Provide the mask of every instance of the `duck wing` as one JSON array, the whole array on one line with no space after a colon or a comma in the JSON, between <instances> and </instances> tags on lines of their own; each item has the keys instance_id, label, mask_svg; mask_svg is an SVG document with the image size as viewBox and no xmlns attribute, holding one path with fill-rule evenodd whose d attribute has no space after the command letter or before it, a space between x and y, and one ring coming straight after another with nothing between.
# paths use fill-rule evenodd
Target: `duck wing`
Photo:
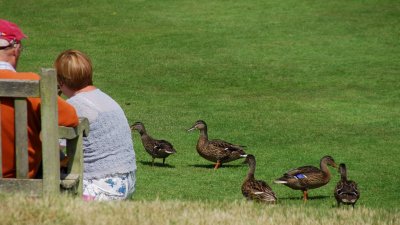
<instances>
[{"instance_id":1,"label":"duck wing","mask_svg":"<svg viewBox=\"0 0 400 225\"><path fill-rule=\"evenodd\" d=\"M244 147L246 146L237 145L227 142L223 140L217 139L212 139L214 140L210 140L208 144L216 148L222 149L226 151L240 151L244 152L240 154L245 154L244 151Z\"/></svg>"},{"instance_id":2,"label":"duck wing","mask_svg":"<svg viewBox=\"0 0 400 225\"><path fill-rule=\"evenodd\" d=\"M274 183L283 184L290 186L290 187L299 189L306 185L308 185L309 182L313 182L313 179L314 181L317 174L318 176L321 172L321 170L316 167L312 166L302 166L304 167L295 168L288 171L281 177L275 180Z\"/></svg>"},{"instance_id":3,"label":"duck wing","mask_svg":"<svg viewBox=\"0 0 400 225\"><path fill-rule=\"evenodd\" d=\"M270 187L265 181L259 180L252 180L254 181L249 181L245 183L242 189L243 194L247 199L260 201L265 202L275 202L277 199L275 194Z\"/></svg>"},{"instance_id":4,"label":"duck wing","mask_svg":"<svg viewBox=\"0 0 400 225\"><path fill-rule=\"evenodd\" d=\"M176 151L173 147L173 145L169 142L165 140L158 140L154 142L154 146L153 149L157 152L161 153L172 154L176 153Z\"/></svg>"},{"instance_id":5,"label":"duck wing","mask_svg":"<svg viewBox=\"0 0 400 225\"><path fill-rule=\"evenodd\" d=\"M300 167L292 169L286 172L283 177L293 178L298 179L305 179L311 174L319 173L322 171L318 168L313 166L302 166L304 167Z\"/></svg>"}]
</instances>

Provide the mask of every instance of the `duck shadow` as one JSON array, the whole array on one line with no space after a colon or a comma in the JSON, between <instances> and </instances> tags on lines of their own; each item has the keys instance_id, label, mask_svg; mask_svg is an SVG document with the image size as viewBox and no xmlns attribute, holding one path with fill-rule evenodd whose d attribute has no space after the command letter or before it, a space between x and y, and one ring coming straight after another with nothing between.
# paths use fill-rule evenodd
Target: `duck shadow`
<instances>
[{"instance_id":1,"label":"duck shadow","mask_svg":"<svg viewBox=\"0 0 400 225\"><path fill-rule=\"evenodd\" d=\"M149 166L152 167L160 167L171 168L175 168L175 166L170 165L167 163L164 164L156 162L155 161L154 166L152 166L152 162L146 161L142 161L141 159L140 163L143 165Z\"/></svg>"},{"instance_id":2,"label":"duck shadow","mask_svg":"<svg viewBox=\"0 0 400 225\"><path fill-rule=\"evenodd\" d=\"M191 167L202 168L213 169L215 165L211 164L192 164L187 166ZM218 168L218 169L225 168L235 168L242 167L245 165L223 165Z\"/></svg>"},{"instance_id":3,"label":"duck shadow","mask_svg":"<svg viewBox=\"0 0 400 225\"><path fill-rule=\"evenodd\" d=\"M332 196L319 195L318 196L314 196L308 197L308 200L325 199L329 198ZM303 200L303 196L298 196L300 197L281 197L278 199L287 200Z\"/></svg>"}]
</instances>

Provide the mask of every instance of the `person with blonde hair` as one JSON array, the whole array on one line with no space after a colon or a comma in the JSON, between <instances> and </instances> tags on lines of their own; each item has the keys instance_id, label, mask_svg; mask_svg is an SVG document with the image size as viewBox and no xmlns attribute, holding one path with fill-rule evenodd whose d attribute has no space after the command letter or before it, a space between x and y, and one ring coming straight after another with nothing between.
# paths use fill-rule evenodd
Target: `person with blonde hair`
<instances>
[{"instance_id":1,"label":"person with blonde hair","mask_svg":"<svg viewBox=\"0 0 400 225\"><path fill-rule=\"evenodd\" d=\"M80 51L76 50L66 50L59 55L55 61L54 65L57 72L57 78L60 91L68 98L67 102L74 106L79 117L84 117L88 118L90 126L90 131L89 136L84 138L83 143L84 172L83 177L83 196L85 200L118 200L129 199L135 190L136 174L136 162L130 128L126 117L122 109L116 101L93 85L93 70L91 61L87 55Z\"/></svg>"}]
</instances>

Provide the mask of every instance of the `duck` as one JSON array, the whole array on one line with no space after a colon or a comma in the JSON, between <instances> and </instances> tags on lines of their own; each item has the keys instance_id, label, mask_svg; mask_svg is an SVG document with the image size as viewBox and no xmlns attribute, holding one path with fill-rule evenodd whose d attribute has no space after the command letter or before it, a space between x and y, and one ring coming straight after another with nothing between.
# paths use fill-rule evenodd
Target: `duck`
<instances>
[{"instance_id":1,"label":"duck","mask_svg":"<svg viewBox=\"0 0 400 225\"><path fill-rule=\"evenodd\" d=\"M248 154L244 162L248 164L249 165L249 169L246 177L243 183L242 184L241 190L244 197L248 200L252 200L258 202L271 204L275 204L277 202L277 198L275 194L271 188L265 181L261 180L256 180L254 174L255 174L256 164L256 160L254 155L250 154Z\"/></svg>"},{"instance_id":2,"label":"duck","mask_svg":"<svg viewBox=\"0 0 400 225\"><path fill-rule=\"evenodd\" d=\"M211 161L215 163L214 170L217 170L223 163L227 163L241 158L242 157L246 157L246 154L244 150L245 146L233 144L223 140L218 139L208 140L207 123L203 120L198 120L192 127L188 129L188 132L198 129L200 131L200 135L196 147L196 149L199 155L205 159Z\"/></svg>"},{"instance_id":3,"label":"duck","mask_svg":"<svg viewBox=\"0 0 400 225\"><path fill-rule=\"evenodd\" d=\"M273 183L282 184L291 188L295 190L301 190L303 193L303 199L305 203L308 199L308 190L317 188L321 187L325 185L329 182L331 178L331 174L328 168L328 165L337 168L337 165L334 160L331 156L323 156L320 161L320 168L312 166L304 166L289 170L281 177L275 180Z\"/></svg>"},{"instance_id":4,"label":"duck","mask_svg":"<svg viewBox=\"0 0 400 225\"><path fill-rule=\"evenodd\" d=\"M167 157L171 155L176 153L176 151L171 143L165 140L158 140L151 137L147 132L143 123L141 122L135 122L134 124L130 126L130 127L132 131L136 130L140 134L142 143L144 148L148 154L152 157L152 166L154 166L155 157L156 158L162 158L163 160L163 165L165 165L165 161Z\"/></svg>"},{"instance_id":5,"label":"duck","mask_svg":"<svg viewBox=\"0 0 400 225\"><path fill-rule=\"evenodd\" d=\"M341 203L347 205L352 205L353 209L360 196L360 192L357 186L357 183L351 180L347 180L347 172L346 165L342 162L339 166L339 172L341 176L340 180L337 184L334 190L334 195L337 202L337 206L339 207Z\"/></svg>"}]
</instances>

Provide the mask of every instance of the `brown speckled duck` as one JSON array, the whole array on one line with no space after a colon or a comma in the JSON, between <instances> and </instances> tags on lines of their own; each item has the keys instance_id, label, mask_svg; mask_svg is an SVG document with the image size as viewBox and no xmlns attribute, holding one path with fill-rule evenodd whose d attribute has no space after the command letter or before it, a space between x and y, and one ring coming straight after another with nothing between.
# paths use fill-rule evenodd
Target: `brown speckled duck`
<instances>
[{"instance_id":1,"label":"brown speckled duck","mask_svg":"<svg viewBox=\"0 0 400 225\"><path fill-rule=\"evenodd\" d=\"M162 158L163 160L163 166L165 163L165 159L170 155L176 153L176 151L171 143L165 140L157 140L148 135L144 126L142 122L137 122L132 125L131 126L131 130L135 130L138 131L141 136L141 140L144 147L147 152L151 155L152 159L152 166L154 166L154 162L155 158Z\"/></svg>"},{"instance_id":2,"label":"brown speckled duck","mask_svg":"<svg viewBox=\"0 0 400 225\"><path fill-rule=\"evenodd\" d=\"M216 163L214 167L215 170L219 168L223 163L225 163L236 160L242 157L245 157L246 154L244 150L244 146L236 145L222 140L216 139L212 140L208 140L207 125L203 120L199 120L187 131L191 131L197 129L200 131L200 135L197 144L196 148L199 155L208 160Z\"/></svg>"},{"instance_id":3,"label":"brown speckled duck","mask_svg":"<svg viewBox=\"0 0 400 225\"><path fill-rule=\"evenodd\" d=\"M346 165L342 163L339 166L339 171L341 175L341 179L337 184L334 190L334 195L337 201L337 206L339 207L341 203L344 204L348 205L352 205L353 208L360 196L360 193L357 187L357 183L351 180L347 180L347 174Z\"/></svg>"},{"instance_id":4,"label":"brown speckled duck","mask_svg":"<svg viewBox=\"0 0 400 225\"><path fill-rule=\"evenodd\" d=\"M246 157L245 163L249 164L249 168L248 173L243 183L241 188L243 196L248 200L253 200L258 202L267 203L272 203L272 204L276 203L277 199L275 194L270 187L265 181L261 180L256 180L254 175L256 166L256 160L254 156L250 154Z\"/></svg>"},{"instance_id":5,"label":"brown speckled duck","mask_svg":"<svg viewBox=\"0 0 400 225\"><path fill-rule=\"evenodd\" d=\"M301 190L303 193L303 198L306 202L308 198L308 190L318 188L325 185L330 181L331 176L328 165L338 168L334 160L331 156L324 156L320 161L320 168L312 166L305 166L293 169L288 171L281 177L274 181L275 183L282 184L291 188L295 190Z\"/></svg>"}]
</instances>

